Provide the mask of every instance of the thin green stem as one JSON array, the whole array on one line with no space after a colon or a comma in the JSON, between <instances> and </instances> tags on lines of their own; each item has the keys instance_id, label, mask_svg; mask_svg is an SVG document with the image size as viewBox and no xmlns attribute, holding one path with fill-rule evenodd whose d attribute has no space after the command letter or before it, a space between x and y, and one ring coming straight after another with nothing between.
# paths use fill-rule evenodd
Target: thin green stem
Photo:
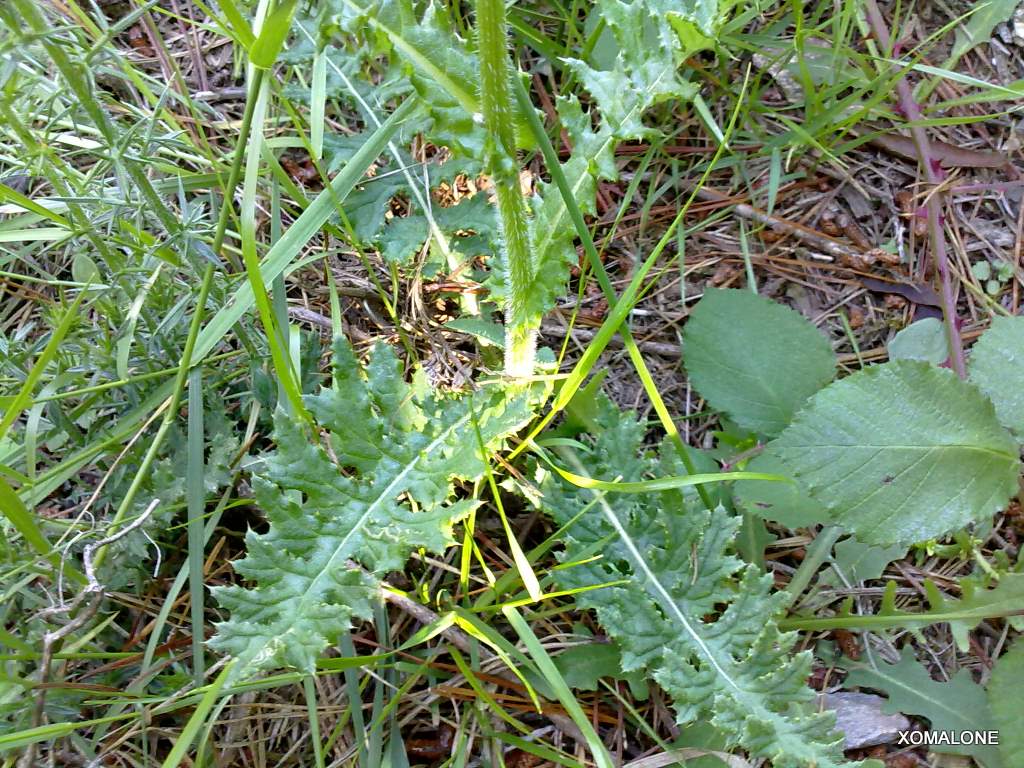
<instances>
[{"instance_id":1,"label":"thin green stem","mask_svg":"<svg viewBox=\"0 0 1024 768\"><path fill-rule=\"evenodd\" d=\"M820 567L831 554L833 546L844 533L843 527L833 525L823 528L808 548L804 557L785 590L791 597L794 602L804 591Z\"/></svg>"},{"instance_id":2,"label":"thin green stem","mask_svg":"<svg viewBox=\"0 0 1024 768\"><path fill-rule=\"evenodd\" d=\"M505 373L509 376L519 378L531 376L534 368L537 333L540 317L530 311L530 298L533 273L526 202L521 192L515 146L515 135L509 85L511 73L508 59L507 24L504 0L477 0L476 8L481 78L481 109L488 136L488 165L495 187L499 226L509 282L506 303L506 328Z\"/></svg>"},{"instance_id":3,"label":"thin green stem","mask_svg":"<svg viewBox=\"0 0 1024 768\"><path fill-rule=\"evenodd\" d=\"M531 102L525 87L517 78L513 80L515 95L521 111L525 114L532 132L539 145L549 172L565 202L569 216L583 245L587 260L611 309L619 299L602 262L593 239L575 199L559 162L557 154ZM627 324L623 323L619 328L626 349L668 437L688 474L696 474L696 467L658 390ZM697 486L697 492L703 504L709 509L713 507L711 496L703 486ZM666 244L681 216L680 215L658 245L657 250Z\"/></svg>"}]
</instances>

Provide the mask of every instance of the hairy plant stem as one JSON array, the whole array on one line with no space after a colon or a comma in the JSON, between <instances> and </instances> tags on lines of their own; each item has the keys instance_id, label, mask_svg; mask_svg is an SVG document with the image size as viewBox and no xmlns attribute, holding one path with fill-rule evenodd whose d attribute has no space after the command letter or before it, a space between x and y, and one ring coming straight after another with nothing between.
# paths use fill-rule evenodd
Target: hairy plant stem
<instances>
[{"instance_id":1,"label":"hairy plant stem","mask_svg":"<svg viewBox=\"0 0 1024 768\"><path fill-rule=\"evenodd\" d=\"M612 284L578 205L574 204L573 194L551 141L533 107L525 87L520 80L514 79L513 84L515 98L525 116L544 158L550 174L565 202L569 217L583 245L586 257L611 310L620 299ZM627 323L623 323L618 329L625 347L637 373L667 435L688 474L696 474L696 466L651 376L644 359ZM659 253L668 243L682 219L679 215L654 248ZM710 510L714 507L710 494L703 485L697 485L696 490L703 504ZM689 207L689 201L683 210Z\"/></svg>"},{"instance_id":2,"label":"hairy plant stem","mask_svg":"<svg viewBox=\"0 0 1024 768\"><path fill-rule=\"evenodd\" d=\"M511 377L521 378L533 375L539 318L531 318L528 309L533 271L531 259L527 207L520 188L509 84L511 75L508 56L507 27L504 0L476 0L477 28L481 74L481 107L484 125L488 134L488 165L495 187L499 226L509 282L506 310L505 374Z\"/></svg>"},{"instance_id":3,"label":"hairy plant stem","mask_svg":"<svg viewBox=\"0 0 1024 768\"><path fill-rule=\"evenodd\" d=\"M896 83L896 92L899 106L910 125L910 130L924 177L933 188L926 200L926 209L931 253L940 276L942 309L952 368L960 378L966 379L966 366L963 345L957 322L956 301L951 282L943 223L941 194L936 188L942 181L941 171L937 159L933 157L926 130L918 124L924 119L920 108L905 77L901 76ZM864 11L873 36L884 52L892 52L892 41L890 31L875 0L864 0Z\"/></svg>"}]
</instances>

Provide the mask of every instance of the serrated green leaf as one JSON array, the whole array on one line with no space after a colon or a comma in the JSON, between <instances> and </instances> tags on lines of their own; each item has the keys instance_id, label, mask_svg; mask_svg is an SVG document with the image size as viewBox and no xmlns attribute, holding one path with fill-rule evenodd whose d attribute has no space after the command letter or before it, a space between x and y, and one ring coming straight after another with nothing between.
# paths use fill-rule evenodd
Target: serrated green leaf
<instances>
[{"instance_id":1,"label":"serrated green leaf","mask_svg":"<svg viewBox=\"0 0 1024 768\"><path fill-rule=\"evenodd\" d=\"M384 236L380 238L380 246L381 254L387 263L401 266L408 264L422 248L430 233L429 224L426 218L419 213L408 216L394 219L388 223L384 231Z\"/></svg>"},{"instance_id":2,"label":"serrated green leaf","mask_svg":"<svg viewBox=\"0 0 1024 768\"><path fill-rule=\"evenodd\" d=\"M726 413L744 428L770 436L778 435L791 421L794 415L807 399L832 379L835 371L835 357L827 340L813 325L793 310L747 291L708 289L684 327L684 361L692 384L712 406Z\"/></svg>"},{"instance_id":3,"label":"serrated green leaf","mask_svg":"<svg viewBox=\"0 0 1024 768\"><path fill-rule=\"evenodd\" d=\"M286 665L312 673L317 655L355 620L371 618L382 574L402 567L409 553L419 547L438 554L452 542L452 525L477 506L473 500L451 503L454 478L476 480L485 469L477 441L465 439L476 418L484 444L490 447L529 418L525 393L508 400L503 394L484 391L452 400L405 384L400 364L389 347L377 346L365 368L358 364L346 340L339 338L335 345L334 386L304 400L330 440L331 452L311 442L299 424L280 411L275 415L275 451L264 460L265 470L254 479L255 498L271 525L265 534L247 534L247 556L234 564L237 573L256 584L215 589L219 603L232 612L229 620L219 623L213 646L240 659L240 674Z\"/></svg>"},{"instance_id":4,"label":"serrated green leaf","mask_svg":"<svg viewBox=\"0 0 1024 768\"><path fill-rule=\"evenodd\" d=\"M858 661L844 659L842 664L850 671L844 685L870 688L885 693L889 700L882 710L889 714L900 713L928 718L932 731L943 731L959 734L965 731L989 731L994 727L984 690L974 682L969 671L961 669L947 682L934 681L924 666L917 661L911 648L904 645L900 659L895 665L879 661L873 666L869 659ZM962 746L950 745L932 745L932 751L973 756L987 768L1001 768L1002 763L996 747L971 744Z\"/></svg>"},{"instance_id":5,"label":"serrated green leaf","mask_svg":"<svg viewBox=\"0 0 1024 768\"><path fill-rule=\"evenodd\" d=\"M702 0L685 3L668 3L657 0L597 0L596 5L618 44L618 53L613 68L600 71L582 60L570 58L563 60L578 76L599 106L603 119L620 140L650 137L652 131L642 123L643 114L657 104L670 100L690 100L698 88L681 76L680 69L685 59L696 51L713 45L713 37L720 21L717 0Z\"/></svg>"},{"instance_id":6,"label":"serrated green leaf","mask_svg":"<svg viewBox=\"0 0 1024 768\"><path fill-rule=\"evenodd\" d=\"M422 13L408 0L380 0L363 4L348 0L342 0L344 14L331 20L346 31L359 35L369 28L376 32L374 51L397 54L414 87L429 108L432 124L425 131L430 140L480 160L484 158L486 135L476 117L481 111L478 93L480 64L476 53L452 28L448 11L436 3L427 3ZM515 122L517 141L524 147L530 146L525 120L517 111Z\"/></svg>"},{"instance_id":7,"label":"serrated green leaf","mask_svg":"<svg viewBox=\"0 0 1024 768\"><path fill-rule=\"evenodd\" d=\"M868 543L885 545L904 544L934 538L990 517L1016 492L1019 464L1017 445L997 421L992 405L974 386L957 378L951 371L910 360L872 366L824 389L770 447L817 500L824 504L832 520Z\"/></svg>"},{"instance_id":8,"label":"serrated green leaf","mask_svg":"<svg viewBox=\"0 0 1024 768\"><path fill-rule=\"evenodd\" d=\"M1024 643L1018 638L1007 652L997 659L988 684L987 697L994 725L1000 734L999 750L1006 768L1024 768L1024 729L1020 728L1021 713L1024 709L1024 688L1021 684L1024 679Z\"/></svg>"},{"instance_id":9,"label":"serrated green leaf","mask_svg":"<svg viewBox=\"0 0 1024 768\"><path fill-rule=\"evenodd\" d=\"M345 202L343 207L357 237L363 243L374 243L384 226L390 200L397 194L407 189L404 180L399 174L391 174L368 180L365 184L351 192Z\"/></svg>"},{"instance_id":10,"label":"serrated green leaf","mask_svg":"<svg viewBox=\"0 0 1024 768\"><path fill-rule=\"evenodd\" d=\"M1000 422L1020 437L1024 437L1024 317L995 317L989 330L984 332L971 351L969 377L993 403Z\"/></svg>"},{"instance_id":11,"label":"serrated green leaf","mask_svg":"<svg viewBox=\"0 0 1024 768\"><path fill-rule=\"evenodd\" d=\"M673 699L680 724L705 718L753 755L768 758L778 766L813 765L824 768L842 763L841 740L832 732L833 718L814 712L812 691L805 685L811 658L806 652L790 656L796 635L779 632L772 618L782 607L788 596L772 592L772 578L728 552L741 520L721 507L711 511L686 502L678 490L644 494L607 496L599 491L580 492L549 474L542 482L543 506L559 525L568 525L562 561L573 564L555 572L556 579L567 590L600 583L611 585L576 596L580 607L594 609L605 630L620 644L624 671L646 670ZM592 476L619 476L626 482L639 482L658 471L659 460L644 449L644 426L605 403L595 417L601 429L589 453L578 456L565 450L561 456L575 471Z\"/></svg>"}]
</instances>

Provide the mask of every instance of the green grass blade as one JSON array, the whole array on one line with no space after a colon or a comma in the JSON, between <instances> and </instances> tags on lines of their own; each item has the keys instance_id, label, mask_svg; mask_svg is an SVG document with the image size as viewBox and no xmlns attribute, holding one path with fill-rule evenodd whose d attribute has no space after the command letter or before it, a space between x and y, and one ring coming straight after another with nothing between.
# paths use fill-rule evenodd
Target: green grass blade
<instances>
[{"instance_id":1,"label":"green grass blade","mask_svg":"<svg viewBox=\"0 0 1024 768\"><path fill-rule=\"evenodd\" d=\"M291 27L297 0L286 0L276 7L265 20L258 35L252 45L249 52L250 61L256 67L263 69L268 69L273 66L283 46Z\"/></svg>"},{"instance_id":2,"label":"green grass blade","mask_svg":"<svg viewBox=\"0 0 1024 768\"><path fill-rule=\"evenodd\" d=\"M234 661L229 661L213 683L209 687L199 702L167 757L162 764L161 768L177 768L186 758L187 753L218 697L234 665Z\"/></svg>"},{"instance_id":3,"label":"green grass blade","mask_svg":"<svg viewBox=\"0 0 1024 768\"><path fill-rule=\"evenodd\" d=\"M598 768L613 768L614 762L583 710L551 658L538 639L527 622L515 608L506 606L501 610L526 647L527 651L562 705L585 738L594 760Z\"/></svg>"},{"instance_id":4,"label":"green grass blade","mask_svg":"<svg viewBox=\"0 0 1024 768\"><path fill-rule=\"evenodd\" d=\"M289 401L293 413L309 423L311 419L302 401L301 392L289 356L282 343L283 337L280 331L260 269L257 253L257 236L256 229L257 213L256 196L260 172L261 148L269 91L268 82L261 72L257 71L256 80L258 84L256 105L248 138L247 159L241 206L241 230L243 262L257 309L263 324L274 367L281 385Z\"/></svg>"},{"instance_id":5,"label":"green grass blade","mask_svg":"<svg viewBox=\"0 0 1024 768\"><path fill-rule=\"evenodd\" d=\"M315 681L313 676L305 676L303 680L303 688L307 709L308 722L310 730L310 738L312 742L314 751L314 759L316 768L325 768L324 756L319 724Z\"/></svg>"},{"instance_id":6,"label":"green grass blade","mask_svg":"<svg viewBox=\"0 0 1024 768\"><path fill-rule=\"evenodd\" d=\"M192 624L193 678L196 687L201 686L205 675L204 645L202 628L205 624L203 571L205 542L203 517L205 504L204 471L205 438L204 433L204 408L202 384L202 368L197 366L189 374L186 489L188 521L187 525L190 602Z\"/></svg>"},{"instance_id":7,"label":"green grass blade","mask_svg":"<svg viewBox=\"0 0 1024 768\"><path fill-rule=\"evenodd\" d=\"M118 720L132 719L137 716L133 713L110 717L62 723L51 724L16 732L0 735L0 753L37 743L49 741L66 736L76 731L90 728L97 725ZM4 763L9 766L14 763Z\"/></svg>"},{"instance_id":8,"label":"green grass blade","mask_svg":"<svg viewBox=\"0 0 1024 768\"><path fill-rule=\"evenodd\" d=\"M24 538L31 548L46 558L57 572L61 569L61 559L59 554L52 546L38 525L32 513L17 494L4 479L0 476L0 509L14 527ZM67 563L63 567L63 573L81 584L86 584L86 577Z\"/></svg>"},{"instance_id":9,"label":"green grass blade","mask_svg":"<svg viewBox=\"0 0 1024 768\"><path fill-rule=\"evenodd\" d=\"M562 478L580 488L602 490L608 492L638 494L669 490L709 483L728 481L755 480L777 482L794 482L789 478L773 474L739 471L662 477L647 481L625 482L599 480L570 472L549 461L549 466Z\"/></svg>"},{"instance_id":10,"label":"green grass blade","mask_svg":"<svg viewBox=\"0 0 1024 768\"><path fill-rule=\"evenodd\" d=\"M370 166L384 150L387 144L403 123L415 114L419 106L415 99L409 98L369 137L367 141L330 183L269 250L260 268L261 281L265 285L271 283L276 276L284 273L306 244L323 225L361 179ZM255 301L250 283L246 282L239 286L225 306L215 315L201 333L197 342L194 357L196 362L205 358L242 316L251 309Z\"/></svg>"},{"instance_id":11,"label":"green grass blade","mask_svg":"<svg viewBox=\"0 0 1024 768\"><path fill-rule=\"evenodd\" d=\"M326 50L320 48L315 55L313 65L310 102L310 142L313 152L313 159L318 162L322 159L325 121L327 59Z\"/></svg>"},{"instance_id":12,"label":"green grass blade","mask_svg":"<svg viewBox=\"0 0 1024 768\"><path fill-rule=\"evenodd\" d=\"M0 422L0 441L4 438L11 426L31 402L32 398L32 391L48 365L54 358L61 343L77 317L77 311L87 292L82 290L64 314L13 400L8 406Z\"/></svg>"}]
</instances>

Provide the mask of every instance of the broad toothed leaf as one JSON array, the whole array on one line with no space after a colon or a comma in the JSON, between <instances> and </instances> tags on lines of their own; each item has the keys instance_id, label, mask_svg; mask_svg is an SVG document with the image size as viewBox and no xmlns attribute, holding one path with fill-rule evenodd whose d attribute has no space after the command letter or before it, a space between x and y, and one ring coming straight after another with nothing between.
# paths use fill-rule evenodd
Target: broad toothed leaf
<instances>
[{"instance_id":1,"label":"broad toothed leaf","mask_svg":"<svg viewBox=\"0 0 1024 768\"><path fill-rule=\"evenodd\" d=\"M971 523L990 519L1016 491L1020 465L1016 443L997 420L993 405L974 385L960 380L949 370L914 361L897 361L867 368L825 388L813 397L792 423L768 448L827 509L830 519L851 531L863 542L883 545L908 544L943 535Z\"/></svg>"},{"instance_id":2,"label":"broad toothed leaf","mask_svg":"<svg viewBox=\"0 0 1024 768\"><path fill-rule=\"evenodd\" d=\"M812 691L806 685L811 659L807 652L791 654L796 634L780 632L772 618L785 606L786 595L772 592L772 578L729 551L741 519L720 507L710 511L686 502L680 492L606 495L570 488L552 476L543 478L543 505L559 525L569 525L562 559L569 565L555 573L565 589L612 585L578 594L578 605L594 609L605 630L621 645L624 670L646 669L673 699L680 724L706 719L753 755L770 759L777 766L833 766L842 763L841 742L831 716L815 713ZM581 467L569 467L593 477L637 482L658 471L659 459L643 452L643 426L605 404L598 417L602 431L588 455L580 454Z\"/></svg>"},{"instance_id":3,"label":"broad toothed leaf","mask_svg":"<svg viewBox=\"0 0 1024 768\"><path fill-rule=\"evenodd\" d=\"M311 441L302 427L281 411L275 416L275 451L265 459L265 470L254 479L255 497L271 525L265 534L247 534L248 556L235 563L236 572L254 584L216 589L217 600L231 612L230 620L220 623L212 646L239 659L242 673L283 666L312 671L317 655L356 619L370 618L382 574L402 567L411 551L421 548L438 553L452 543L452 525L472 510L474 501L451 502L453 478L476 479L485 470L473 424L475 418L485 445L493 445L528 419L526 397L509 400L501 393L483 391L458 398L447 398L406 385L399 362L388 346L377 346L363 371L345 340L339 340L335 346L334 386L305 399L310 411L327 434L331 452Z\"/></svg>"}]
</instances>

